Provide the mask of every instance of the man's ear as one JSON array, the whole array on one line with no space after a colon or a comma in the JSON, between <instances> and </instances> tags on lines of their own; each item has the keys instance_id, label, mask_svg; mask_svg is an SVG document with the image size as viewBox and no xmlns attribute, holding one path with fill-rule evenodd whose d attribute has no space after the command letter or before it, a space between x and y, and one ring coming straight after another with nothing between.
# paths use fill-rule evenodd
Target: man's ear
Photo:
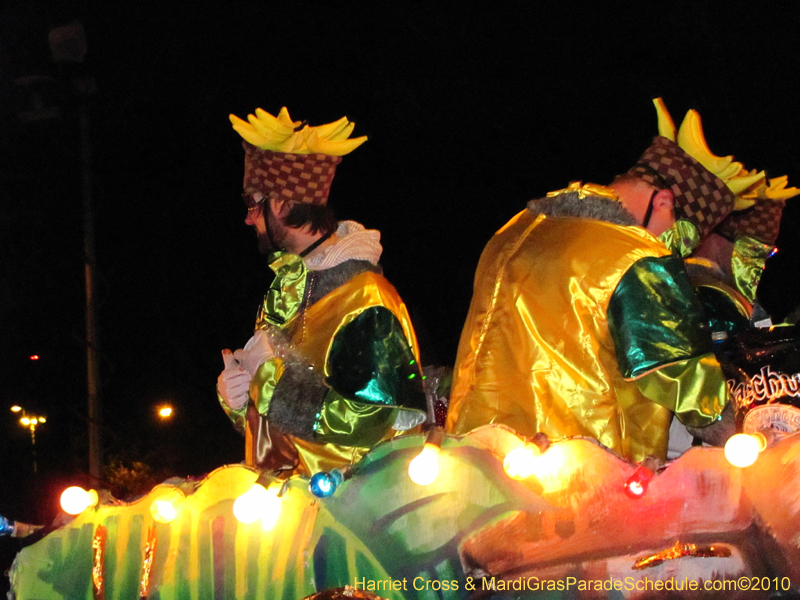
<instances>
[{"instance_id":1,"label":"man's ear","mask_svg":"<svg viewBox=\"0 0 800 600\"><path fill-rule=\"evenodd\" d=\"M661 211L665 210L674 211L674 206L675 204L673 192L669 189L662 189L657 192L653 199L653 209Z\"/></svg>"},{"instance_id":2,"label":"man's ear","mask_svg":"<svg viewBox=\"0 0 800 600\"><path fill-rule=\"evenodd\" d=\"M290 202L286 200L279 198L275 198L271 197L268 198L270 209L273 215L278 218L281 219L287 215L291 208Z\"/></svg>"}]
</instances>

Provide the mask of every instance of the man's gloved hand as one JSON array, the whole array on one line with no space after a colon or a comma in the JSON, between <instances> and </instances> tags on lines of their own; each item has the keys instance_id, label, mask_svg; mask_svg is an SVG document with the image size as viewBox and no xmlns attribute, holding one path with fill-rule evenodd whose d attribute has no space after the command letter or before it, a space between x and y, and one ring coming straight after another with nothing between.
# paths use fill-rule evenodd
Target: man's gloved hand
<instances>
[{"instance_id":1,"label":"man's gloved hand","mask_svg":"<svg viewBox=\"0 0 800 600\"><path fill-rule=\"evenodd\" d=\"M225 368L218 377L217 384L217 389L222 399L229 408L233 410L239 410L246 404L249 398L249 386L252 375L247 371L242 369L240 363L229 349L222 350L222 356Z\"/></svg>"},{"instance_id":2,"label":"man's gloved hand","mask_svg":"<svg viewBox=\"0 0 800 600\"><path fill-rule=\"evenodd\" d=\"M270 359L274 356L274 352L269 341L267 334L264 330L257 330L240 352L238 349L235 355L239 362L242 369L249 373L251 377L254 376L260 365Z\"/></svg>"}]
</instances>

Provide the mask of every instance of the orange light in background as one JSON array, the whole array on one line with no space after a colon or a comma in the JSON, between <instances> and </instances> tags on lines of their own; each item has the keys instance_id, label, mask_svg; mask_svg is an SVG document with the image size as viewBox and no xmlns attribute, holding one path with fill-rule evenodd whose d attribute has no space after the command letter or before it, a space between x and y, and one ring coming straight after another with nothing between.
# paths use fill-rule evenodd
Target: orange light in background
<instances>
[{"instance_id":1,"label":"orange light in background","mask_svg":"<svg viewBox=\"0 0 800 600\"><path fill-rule=\"evenodd\" d=\"M39 355L35 354L28 357L33 361L37 361L40 359Z\"/></svg>"},{"instance_id":2,"label":"orange light in background","mask_svg":"<svg viewBox=\"0 0 800 600\"><path fill-rule=\"evenodd\" d=\"M16 412L14 413L20 412L23 410L21 406L17 405L15 405L10 408L11 412Z\"/></svg>"},{"instance_id":3,"label":"orange light in background","mask_svg":"<svg viewBox=\"0 0 800 600\"><path fill-rule=\"evenodd\" d=\"M173 407L169 405L162 405L157 408L157 415L162 419L168 419L172 417L174 413Z\"/></svg>"}]
</instances>

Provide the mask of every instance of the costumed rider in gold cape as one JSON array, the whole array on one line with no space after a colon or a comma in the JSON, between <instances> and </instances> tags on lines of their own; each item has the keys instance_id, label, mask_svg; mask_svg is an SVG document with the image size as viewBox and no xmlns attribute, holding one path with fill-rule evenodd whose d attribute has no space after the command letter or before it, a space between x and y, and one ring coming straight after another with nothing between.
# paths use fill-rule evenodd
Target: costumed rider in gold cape
<instances>
[{"instance_id":1,"label":"costumed rider in gold cape","mask_svg":"<svg viewBox=\"0 0 800 600\"><path fill-rule=\"evenodd\" d=\"M342 157L366 141L366 136L348 139L355 125L346 118L316 128L291 119L284 107L276 117L260 109L246 121L230 115L234 128L245 140L244 200L248 211L245 223L256 230L259 248L276 274L257 316L254 336L238 351L223 350L225 367L218 379L218 393L223 409L246 438L246 464L284 478L295 473L306 475L356 462L377 442L413 428L427 419L416 338L406 308L393 286L384 278L378 261L381 254L380 233L352 221L336 222L327 201L335 170Z\"/></svg>"},{"instance_id":2,"label":"costumed rider in gold cape","mask_svg":"<svg viewBox=\"0 0 800 600\"><path fill-rule=\"evenodd\" d=\"M680 254L693 252L704 235L727 217L736 203L736 195L755 184L764 174L737 181L733 189L672 140L658 136L649 150L664 169L642 160L629 172L616 178L610 187L575 184L534 201L496 233L483 252L476 272L473 297L458 349L447 429L460 434L489 423L501 423L528 437L540 431L555 440L576 436L591 437L628 460L640 461L650 455L664 461L673 414L702 438L715 439L728 394L724 378L713 352L709 320L688 276Z\"/></svg>"}]
</instances>

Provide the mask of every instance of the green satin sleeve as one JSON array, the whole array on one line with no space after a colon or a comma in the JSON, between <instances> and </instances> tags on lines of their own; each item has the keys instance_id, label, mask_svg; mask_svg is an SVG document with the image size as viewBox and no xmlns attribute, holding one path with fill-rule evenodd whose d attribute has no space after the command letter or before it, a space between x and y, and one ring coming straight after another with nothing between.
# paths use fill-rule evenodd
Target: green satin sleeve
<instances>
[{"instance_id":1,"label":"green satin sleeve","mask_svg":"<svg viewBox=\"0 0 800 600\"><path fill-rule=\"evenodd\" d=\"M314 428L314 441L320 443L331 443L344 446L369 447L379 442L393 426L399 409L391 406L367 403L342 397L333 390L329 390L316 420Z\"/></svg>"},{"instance_id":2,"label":"green satin sleeve","mask_svg":"<svg viewBox=\"0 0 800 600\"><path fill-rule=\"evenodd\" d=\"M329 351L327 368L329 375L326 383L342 397L373 405L398 406L426 411L426 405L422 384L420 367L404 334L400 323L393 313L381 305L366 309L337 333Z\"/></svg>"},{"instance_id":3,"label":"green satin sleeve","mask_svg":"<svg viewBox=\"0 0 800 600\"><path fill-rule=\"evenodd\" d=\"M217 391L217 398L224 412L232 422L236 430L244 434L246 423L246 418L247 402L240 409L236 410L229 407L224 401L221 395Z\"/></svg>"},{"instance_id":4,"label":"green satin sleeve","mask_svg":"<svg viewBox=\"0 0 800 600\"><path fill-rule=\"evenodd\" d=\"M674 412L682 423L691 427L703 427L709 425L718 419L726 403L727 393L726 383L719 364L712 355L708 354L678 362L648 373L636 380L636 384L644 396Z\"/></svg>"},{"instance_id":5,"label":"green satin sleeve","mask_svg":"<svg viewBox=\"0 0 800 600\"><path fill-rule=\"evenodd\" d=\"M250 383L249 393L251 400L255 406L259 414L263 416L267 415L277 384L285 369L285 363L279 358L272 358L261 364L255 374Z\"/></svg>"},{"instance_id":6,"label":"green satin sleeve","mask_svg":"<svg viewBox=\"0 0 800 600\"><path fill-rule=\"evenodd\" d=\"M711 335L702 307L693 290L681 259L674 256L655 258L649 257L639 260L623 275L610 300L608 313L609 327L614 344L621 373L627 379L635 379L654 369L667 364L706 354L711 351Z\"/></svg>"},{"instance_id":7,"label":"green satin sleeve","mask_svg":"<svg viewBox=\"0 0 800 600\"><path fill-rule=\"evenodd\" d=\"M772 245L765 244L749 236L744 236L737 239L734 243L731 259L731 268L735 284L738 290L751 302L755 301L756 291L767 259L771 256L775 249Z\"/></svg>"},{"instance_id":8,"label":"green satin sleeve","mask_svg":"<svg viewBox=\"0 0 800 600\"><path fill-rule=\"evenodd\" d=\"M678 220L669 228L657 237L673 254L685 257L690 256L699 245L700 241L700 233L698 228L695 224L685 220Z\"/></svg>"}]
</instances>

